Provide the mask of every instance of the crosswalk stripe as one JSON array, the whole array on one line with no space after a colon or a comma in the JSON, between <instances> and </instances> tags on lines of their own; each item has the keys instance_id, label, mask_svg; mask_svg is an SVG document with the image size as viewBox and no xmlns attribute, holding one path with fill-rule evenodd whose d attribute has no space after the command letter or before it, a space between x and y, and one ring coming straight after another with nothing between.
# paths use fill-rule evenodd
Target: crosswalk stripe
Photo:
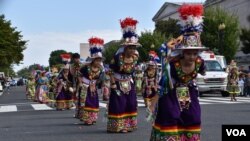
<instances>
[{"instance_id":1,"label":"crosswalk stripe","mask_svg":"<svg viewBox=\"0 0 250 141\"><path fill-rule=\"evenodd\" d=\"M199 102L201 106L202 105L212 104L213 103L203 102Z\"/></svg>"},{"instance_id":2,"label":"crosswalk stripe","mask_svg":"<svg viewBox=\"0 0 250 141\"><path fill-rule=\"evenodd\" d=\"M9 105L7 106L0 106L0 112L13 112L17 111L17 109L16 105Z\"/></svg>"},{"instance_id":3,"label":"crosswalk stripe","mask_svg":"<svg viewBox=\"0 0 250 141\"><path fill-rule=\"evenodd\" d=\"M26 104L26 109L27 109L27 105L31 105L32 106L32 110L38 110L36 111L43 110L55 110L55 108L53 108L45 104L40 104L32 102L28 102L26 103L16 103L4 104L0 104L0 113L8 112L12 112L23 111L22 109ZM250 103L250 98L242 97L237 97L237 101L232 102L231 100L230 102L230 97L199 97L199 103L202 105L222 104L228 104L245 103ZM138 105L138 107L145 107L144 100L140 98L141 99L137 99ZM105 102L107 101L100 101L99 104L100 108L106 108L107 103ZM31 109L29 109L27 110L31 111ZM21 106L22 108L19 107Z\"/></svg>"},{"instance_id":4,"label":"crosswalk stripe","mask_svg":"<svg viewBox=\"0 0 250 141\"><path fill-rule=\"evenodd\" d=\"M210 100L210 99L213 100L228 101L230 101L230 98L223 98L225 99L219 98L206 98ZM237 99L236 97L237 101L242 102L247 102L245 103L250 102L250 99L242 99L237 97Z\"/></svg>"},{"instance_id":5,"label":"crosswalk stripe","mask_svg":"<svg viewBox=\"0 0 250 141\"><path fill-rule=\"evenodd\" d=\"M230 101L224 101L214 100L200 99L198 100L201 102L205 102L218 103L225 103L223 104L233 103ZM240 102L232 102L235 103L242 103Z\"/></svg>"},{"instance_id":6,"label":"crosswalk stripe","mask_svg":"<svg viewBox=\"0 0 250 141\"><path fill-rule=\"evenodd\" d=\"M144 100L138 100L140 99L136 100L139 102L143 102L144 104Z\"/></svg>"},{"instance_id":7,"label":"crosswalk stripe","mask_svg":"<svg viewBox=\"0 0 250 141\"><path fill-rule=\"evenodd\" d=\"M106 108L107 103L106 105L106 103L99 102L99 106L102 107Z\"/></svg>"},{"instance_id":8,"label":"crosswalk stripe","mask_svg":"<svg viewBox=\"0 0 250 141\"><path fill-rule=\"evenodd\" d=\"M36 110L51 110L53 109L45 104L31 104L32 107Z\"/></svg>"},{"instance_id":9,"label":"crosswalk stripe","mask_svg":"<svg viewBox=\"0 0 250 141\"><path fill-rule=\"evenodd\" d=\"M138 103L138 107L145 107L145 104Z\"/></svg>"}]
</instances>

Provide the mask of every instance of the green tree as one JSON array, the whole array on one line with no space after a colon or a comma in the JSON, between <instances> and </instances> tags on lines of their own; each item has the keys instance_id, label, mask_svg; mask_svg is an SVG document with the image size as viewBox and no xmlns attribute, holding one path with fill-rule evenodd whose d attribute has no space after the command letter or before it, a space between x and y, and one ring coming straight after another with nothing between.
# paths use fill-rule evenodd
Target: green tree
<instances>
[{"instance_id":1,"label":"green tree","mask_svg":"<svg viewBox=\"0 0 250 141\"><path fill-rule=\"evenodd\" d=\"M159 32L143 31L145 32L141 32L141 36L139 38L139 42L142 46L143 47L139 47L138 50L140 57L139 56L139 61L147 61L149 59L148 52L151 50L153 50L157 52L159 51L159 49L162 43L163 44L166 40L165 35ZM159 53L158 53L159 57L160 57Z\"/></svg>"},{"instance_id":2,"label":"green tree","mask_svg":"<svg viewBox=\"0 0 250 141\"><path fill-rule=\"evenodd\" d=\"M24 67L26 68L23 68L17 72L17 74L19 77L28 78L29 77L31 73L28 67Z\"/></svg>"},{"instance_id":3,"label":"green tree","mask_svg":"<svg viewBox=\"0 0 250 141\"><path fill-rule=\"evenodd\" d=\"M22 69L17 72L18 76L21 77L28 78L28 76L30 76L33 72L34 71L39 70L43 70L48 71L48 67L38 64L33 64L27 67L22 68Z\"/></svg>"},{"instance_id":4,"label":"green tree","mask_svg":"<svg viewBox=\"0 0 250 141\"><path fill-rule=\"evenodd\" d=\"M250 29L243 28L242 30L241 28L241 32L240 39L242 43L243 47L240 49L244 52L243 53L247 54L250 53ZM250 14L248 17L248 21L250 24Z\"/></svg>"},{"instance_id":5,"label":"green tree","mask_svg":"<svg viewBox=\"0 0 250 141\"><path fill-rule=\"evenodd\" d=\"M16 76L16 74L14 70L12 65L9 67L0 67L0 72L4 72L5 74L5 76L12 76L12 77Z\"/></svg>"},{"instance_id":6,"label":"green tree","mask_svg":"<svg viewBox=\"0 0 250 141\"><path fill-rule=\"evenodd\" d=\"M21 64L19 63L23 60L24 54L23 56L23 52L26 48L26 43L28 42L22 39L23 37L21 34L21 32L16 30L16 27L12 27L11 22L6 20L4 15L0 15L0 59L0 64L1 68L8 70L9 69L10 71L12 63L13 64Z\"/></svg>"},{"instance_id":7,"label":"green tree","mask_svg":"<svg viewBox=\"0 0 250 141\"><path fill-rule=\"evenodd\" d=\"M54 66L58 64L62 64L62 60L60 56L61 54L66 53L68 53L64 50L54 50L56 51L52 51L50 55L49 61L49 65L50 67ZM72 54L71 52L70 54Z\"/></svg>"},{"instance_id":8,"label":"green tree","mask_svg":"<svg viewBox=\"0 0 250 141\"><path fill-rule=\"evenodd\" d=\"M162 21L158 21L155 26L155 30L153 31L158 32L164 34L166 38L173 37L178 37L180 34L180 28L177 24L178 20L170 18L168 20Z\"/></svg>"},{"instance_id":9,"label":"green tree","mask_svg":"<svg viewBox=\"0 0 250 141\"><path fill-rule=\"evenodd\" d=\"M105 44L104 47L103 55L105 58L104 63L109 64L111 60L115 54L118 49L119 49L121 42L120 40L116 41L112 41Z\"/></svg>"},{"instance_id":10,"label":"green tree","mask_svg":"<svg viewBox=\"0 0 250 141\"><path fill-rule=\"evenodd\" d=\"M209 48L214 51L215 51L216 54L220 54L225 56L226 60L229 61L233 59L236 53L239 46L239 22L237 16L236 16L225 11L218 7L216 8L208 8L205 10L204 17L204 29L203 27L204 32L201 34L201 38L203 45ZM224 29L219 27L220 24L225 24L225 25Z\"/></svg>"},{"instance_id":11,"label":"green tree","mask_svg":"<svg viewBox=\"0 0 250 141\"><path fill-rule=\"evenodd\" d=\"M158 52L158 50L162 43L164 43L165 40L166 42L164 34L157 32L143 31L145 32L141 32L141 36L139 36L139 42L142 46L143 47L139 47L138 50L140 56L139 58L139 62L146 61L148 60L148 53L150 50L154 50L154 51ZM123 41L112 41L106 44L105 43L105 48L103 52L103 55L105 58L104 64L105 63L109 64L111 60L115 54L116 52L119 48L122 42Z\"/></svg>"}]
</instances>

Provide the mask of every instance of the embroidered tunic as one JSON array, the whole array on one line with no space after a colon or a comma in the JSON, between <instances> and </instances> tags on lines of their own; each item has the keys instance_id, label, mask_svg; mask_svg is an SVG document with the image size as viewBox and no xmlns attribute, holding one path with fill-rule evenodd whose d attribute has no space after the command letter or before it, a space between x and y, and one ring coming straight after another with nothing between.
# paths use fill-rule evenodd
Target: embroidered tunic
<instances>
[{"instance_id":1,"label":"embroidered tunic","mask_svg":"<svg viewBox=\"0 0 250 141\"><path fill-rule=\"evenodd\" d=\"M201 111L198 99L198 90L195 81L198 72L204 75L205 71L204 61L199 57L195 60L195 68L193 72L189 74L184 73L181 67L180 59L174 61L170 63L170 71L174 87L172 90L169 90L160 97L158 102L158 106L156 118L153 127L151 137L151 141L200 141ZM159 84L164 88L168 82L161 80Z\"/></svg>"}]
</instances>

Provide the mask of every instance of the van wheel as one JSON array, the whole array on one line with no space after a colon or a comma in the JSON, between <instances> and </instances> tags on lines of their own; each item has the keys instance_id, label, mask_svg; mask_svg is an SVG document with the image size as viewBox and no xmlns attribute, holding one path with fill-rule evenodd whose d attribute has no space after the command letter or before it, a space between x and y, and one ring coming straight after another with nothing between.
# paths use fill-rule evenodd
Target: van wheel
<instances>
[{"instance_id":1,"label":"van wheel","mask_svg":"<svg viewBox=\"0 0 250 141\"><path fill-rule=\"evenodd\" d=\"M229 92L225 91L221 91L222 98L223 97L228 97L230 95Z\"/></svg>"}]
</instances>

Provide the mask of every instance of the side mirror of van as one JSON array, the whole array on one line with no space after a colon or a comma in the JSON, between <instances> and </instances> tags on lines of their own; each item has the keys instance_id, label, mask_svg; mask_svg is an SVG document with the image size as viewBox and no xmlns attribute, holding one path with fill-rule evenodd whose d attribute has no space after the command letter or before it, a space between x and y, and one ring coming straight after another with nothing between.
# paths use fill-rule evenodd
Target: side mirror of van
<instances>
[{"instance_id":1,"label":"side mirror of van","mask_svg":"<svg viewBox=\"0 0 250 141\"><path fill-rule=\"evenodd\" d=\"M226 72L226 68L223 68L223 71Z\"/></svg>"}]
</instances>

